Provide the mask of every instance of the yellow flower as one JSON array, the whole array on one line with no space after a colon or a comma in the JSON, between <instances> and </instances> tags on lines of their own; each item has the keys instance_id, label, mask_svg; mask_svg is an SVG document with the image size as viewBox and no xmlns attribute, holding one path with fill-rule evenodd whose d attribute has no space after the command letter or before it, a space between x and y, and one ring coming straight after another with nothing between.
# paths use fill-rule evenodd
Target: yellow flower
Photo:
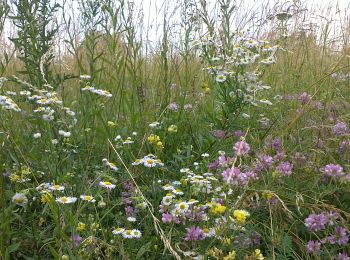
<instances>
[{"instance_id":1,"label":"yellow flower","mask_svg":"<svg viewBox=\"0 0 350 260\"><path fill-rule=\"evenodd\" d=\"M50 193L46 192L43 194L42 193L41 201L43 204L51 202L53 199L52 195Z\"/></svg>"},{"instance_id":2,"label":"yellow flower","mask_svg":"<svg viewBox=\"0 0 350 260\"><path fill-rule=\"evenodd\" d=\"M226 210L226 206L224 206L220 204L216 204L213 208L212 206L212 210L211 210L213 214L223 214Z\"/></svg>"},{"instance_id":3,"label":"yellow flower","mask_svg":"<svg viewBox=\"0 0 350 260\"><path fill-rule=\"evenodd\" d=\"M216 259L220 259L223 253L222 250L215 247L213 248L212 248L209 250L208 250L207 254L212 257Z\"/></svg>"},{"instance_id":4,"label":"yellow flower","mask_svg":"<svg viewBox=\"0 0 350 260\"><path fill-rule=\"evenodd\" d=\"M225 245L230 245L231 243L231 239L226 237L222 240L222 243Z\"/></svg>"},{"instance_id":5,"label":"yellow flower","mask_svg":"<svg viewBox=\"0 0 350 260\"><path fill-rule=\"evenodd\" d=\"M262 254L260 250L261 249L255 249L254 256L256 260L264 260L265 258Z\"/></svg>"},{"instance_id":6,"label":"yellow flower","mask_svg":"<svg viewBox=\"0 0 350 260\"><path fill-rule=\"evenodd\" d=\"M243 223L245 222L247 217L250 215L247 211L243 210L234 210L233 214L236 219L239 223Z\"/></svg>"},{"instance_id":7,"label":"yellow flower","mask_svg":"<svg viewBox=\"0 0 350 260\"><path fill-rule=\"evenodd\" d=\"M267 199L271 199L273 196L274 195L270 192L263 192L262 195L263 198L269 200Z\"/></svg>"},{"instance_id":8,"label":"yellow flower","mask_svg":"<svg viewBox=\"0 0 350 260\"><path fill-rule=\"evenodd\" d=\"M151 134L148 138L149 143L152 144L156 144L160 141L160 137L157 135Z\"/></svg>"},{"instance_id":9,"label":"yellow flower","mask_svg":"<svg viewBox=\"0 0 350 260\"><path fill-rule=\"evenodd\" d=\"M77 231L81 232L85 230L86 226L86 224L82 222L79 222L77 226Z\"/></svg>"},{"instance_id":10,"label":"yellow flower","mask_svg":"<svg viewBox=\"0 0 350 260\"><path fill-rule=\"evenodd\" d=\"M157 147L161 149L165 148L164 147L162 142L160 141L157 142Z\"/></svg>"},{"instance_id":11,"label":"yellow flower","mask_svg":"<svg viewBox=\"0 0 350 260\"><path fill-rule=\"evenodd\" d=\"M113 121L109 121L107 122L109 127L116 127L116 125Z\"/></svg>"},{"instance_id":12,"label":"yellow flower","mask_svg":"<svg viewBox=\"0 0 350 260\"><path fill-rule=\"evenodd\" d=\"M172 125L168 127L168 132L172 133L176 133L178 131L178 127L176 125Z\"/></svg>"},{"instance_id":13,"label":"yellow flower","mask_svg":"<svg viewBox=\"0 0 350 260\"><path fill-rule=\"evenodd\" d=\"M233 249L233 251L229 252L229 254L222 259L224 260L235 260L236 258L236 253Z\"/></svg>"}]
</instances>

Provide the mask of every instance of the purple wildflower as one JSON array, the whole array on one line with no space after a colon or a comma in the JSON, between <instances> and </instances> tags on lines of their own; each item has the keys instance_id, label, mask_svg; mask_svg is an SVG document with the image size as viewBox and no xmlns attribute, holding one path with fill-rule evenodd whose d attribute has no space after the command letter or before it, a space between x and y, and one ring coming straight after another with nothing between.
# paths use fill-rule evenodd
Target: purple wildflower
<instances>
[{"instance_id":1,"label":"purple wildflower","mask_svg":"<svg viewBox=\"0 0 350 260\"><path fill-rule=\"evenodd\" d=\"M299 97L298 99L302 105L304 105L308 103L310 101L311 97L308 93L304 92L299 96Z\"/></svg>"},{"instance_id":2,"label":"purple wildflower","mask_svg":"<svg viewBox=\"0 0 350 260\"><path fill-rule=\"evenodd\" d=\"M339 226L334 229L334 233L329 236L328 238L328 242L331 244L346 245L349 240L349 237L347 232L345 228Z\"/></svg>"},{"instance_id":3,"label":"purple wildflower","mask_svg":"<svg viewBox=\"0 0 350 260\"><path fill-rule=\"evenodd\" d=\"M73 247L78 247L80 244L82 240L82 239L83 238L78 235L72 235L71 238L72 243Z\"/></svg>"},{"instance_id":4,"label":"purple wildflower","mask_svg":"<svg viewBox=\"0 0 350 260\"><path fill-rule=\"evenodd\" d=\"M332 177L338 177L342 175L343 175L343 169L340 165L336 164L329 164L325 166L323 170L325 174L326 175Z\"/></svg>"},{"instance_id":5,"label":"purple wildflower","mask_svg":"<svg viewBox=\"0 0 350 260\"><path fill-rule=\"evenodd\" d=\"M333 226L338 218L339 217L338 214L331 211L325 214L325 217L326 215L328 225Z\"/></svg>"},{"instance_id":6,"label":"purple wildflower","mask_svg":"<svg viewBox=\"0 0 350 260\"><path fill-rule=\"evenodd\" d=\"M192 109L192 105L190 104L185 104L184 106L184 110L187 112L191 110Z\"/></svg>"},{"instance_id":7,"label":"purple wildflower","mask_svg":"<svg viewBox=\"0 0 350 260\"><path fill-rule=\"evenodd\" d=\"M321 249L321 243L317 241L311 241L313 240L309 241L308 242L306 246L306 250L310 253L314 253L316 254L320 253Z\"/></svg>"},{"instance_id":8,"label":"purple wildflower","mask_svg":"<svg viewBox=\"0 0 350 260\"><path fill-rule=\"evenodd\" d=\"M346 124L342 122L338 122L337 124L333 126L332 130L334 134L334 135L339 136L340 136L348 132L348 129Z\"/></svg>"},{"instance_id":9,"label":"purple wildflower","mask_svg":"<svg viewBox=\"0 0 350 260\"><path fill-rule=\"evenodd\" d=\"M321 214L310 214L304 221L306 227L311 231L318 231L324 229L325 229L325 225L327 224L327 218L324 213L319 213Z\"/></svg>"},{"instance_id":10,"label":"purple wildflower","mask_svg":"<svg viewBox=\"0 0 350 260\"><path fill-rule=\"evenodd\" d=\"M247 143L243 140L236 142L233 148L237 156L243 156L248 154L250 150L250 147L248 143Z\"/></svg>"},{"instance_id":11,"label":"purple wildflower","mask_svg":"<svg viewBox=\"0 0 350 260\"><path fill-rule=\"evenodd\" d=\"M337 259L338 260L350 260L350 257L344 252L340 253L339 252Z\"/></svg>"},{"instance_id":12,"label":"purple wildflower","mask_svg":"<svg viewBox=\"0 0 350 260\"><path fill-rule=\"evenodd\" d=\"M173 102L169 104L168 107L170 110L174 111L178 111L178 107L179 108L177 104L178 103Z\"/></svg>"},{"instance_id":13,"label":"purple wildflower","mask_svg":"<svg viewBox=\"0 0 350 260\"><path fill-rule=\"evenodd\" d=\"M273 162L273 158L271 156L267 155L263 155L259 156L260 161L263 167L267 170L269 170Z\"/></svg>"},{"instance_id":14,"label":"purple wildflower","mask_svg":"<svg viewBox=\"0 0 350 260\"><path fill-rule=\"evenodd\" d=\"M173 218L172 214L168 213L163 213L162 215L162 219L163 223L171 223L173 219Z\"/></svg>"},{"instance_id":15,"label":"purple wildflower","mask_svg":"<svg viewBox=\"0 0 350 260\"><path fill-rule=\"evenodd\" d=\"M226 183L230 183L234 185L237 185L238 183L237 178L240 173L240 169L236 167L232 168L228 168L222 173L223 179Z\"/></svg>"},{"instance_id":16,"label":"purple wildflower","mask_svg":"<svg viewBox=\"0 0 350 260\"><path fill-rule=\"evenodd\" d=\"M208 170L211 171L216 170L219 166L219 161L217 160L208 164Z\"/></svg>"},{"instance_id":17,"label":"purple wildflower","mask_svg":"<svg viewBox=\"0 0 350 260\"><path fill-rule=\"evenodd\" d=\"M292 174L293 164L292 164L288 162L281 162L276 168L277 172L278 172L283 175L288 176L290 176Z\"/></svg>"},{"instance_id":18,"label":"purple wildflower","mask_svg":"<svg viewBox=\"0 0 350 260\"><path fill-rule=\"evenodd\" d=\"M198 227L193 226L190 228L186 228L187 232L185 237L184 238L185 241L194 241L203 240L205 237L204 233L202 229Z\"/></svg>"},{"instance_id":19,"label":"purple wildflower","mask_svg":"<svg viewBox=\"0 0 350 260\"><path fill-rule=\"evenodd\" d=\"M225 131L221 130L215 130L213 133L214 137L216 137L218 139L224 139L225 137Z\"/></svg>"}]
</instances>

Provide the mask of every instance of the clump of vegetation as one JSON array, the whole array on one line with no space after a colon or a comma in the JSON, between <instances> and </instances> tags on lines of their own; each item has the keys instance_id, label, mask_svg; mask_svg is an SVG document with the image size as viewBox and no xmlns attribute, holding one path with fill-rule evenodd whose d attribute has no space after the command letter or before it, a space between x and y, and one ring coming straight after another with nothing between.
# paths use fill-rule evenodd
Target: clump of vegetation
<instances>
[{"instance_id":1,"label":"clump of vegetation","mask_svg":"<svg viewBox=\"0 0 350 260\"><path fill-rule=\"evenodd\" d=\"M349 164L350 156L349 99L349 29L342 24L348 17L336 22L320 20L319 27L305 28L310 14L302 5L286 3L270 7L268 2L247 13L243 4L226 0L219 0L212 4L203 1L185 0L172 3L165 1L155 16L161 19L161 27L153 26L150 17L144 21L145 9L131 1L113 0L50 1L46 0L0 1L0 46L4 46L0 55L0 162L0 256L4 259L226 259L349 259L350 181ZM341 39L332 31L332 26L341 27ZM329 8L326 17L333 10L342 16L344 10Z\"/></svg>"}]
</instances>

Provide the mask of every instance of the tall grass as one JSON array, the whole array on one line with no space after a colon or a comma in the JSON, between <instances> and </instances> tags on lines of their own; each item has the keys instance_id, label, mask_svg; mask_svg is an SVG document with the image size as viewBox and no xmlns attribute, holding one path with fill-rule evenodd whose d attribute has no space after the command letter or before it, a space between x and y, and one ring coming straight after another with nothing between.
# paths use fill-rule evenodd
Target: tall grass
<instances>
[{"instance_id":1,"label":"tall grass","mask_svg":"<svg viewBox=\"0 0 350 260\"><path fill-rule=\"evenodd\" d=\"M4 259L157 259L263 259L262 253L267 259L335 259L340 254L349 252L349 243L334 242L330 237L337 226L349 232L349 117L349 18L345 10L336 5L316 12L314 7L295 2L266 1L255 6L228 0L209 1L203 0L158 1L147 10L138 1L116 0L90 0L68 1L28 0L0 1L0 104L3 108L0 112L0 188L0 256ZM308 227L306 222L311 213L337 216L319 231ZM141 238L118 235L118 227L142 232ZM317 242L322 240L322 251L305 247L310 239ZM328 167L338 167L334 176L330 176ZM191 209L184 213L180 203ZM79 195L91 195L90 202ZM72 198L72 206L63 203ZM332 14L336 14L338 19L332 20Z\"/></svg>"}]
</instances>

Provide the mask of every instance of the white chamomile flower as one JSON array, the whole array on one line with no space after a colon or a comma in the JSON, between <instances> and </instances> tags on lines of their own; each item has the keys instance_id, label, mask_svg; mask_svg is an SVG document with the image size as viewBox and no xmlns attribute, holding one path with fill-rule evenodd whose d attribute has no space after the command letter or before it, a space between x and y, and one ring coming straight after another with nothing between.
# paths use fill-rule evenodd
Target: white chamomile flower
<instances>
[{"instance_id":1,"label":"white chamomile flower","mask_svg":"<svg viewBox=\"0 0 350 260\"><path fill-rule=\"evenodd\" d=\"M120 227L116 228L111 232L115 235L118 235L123 233L125 230L124 228L118 228Z\"/></svg>"},{"instance_id":2,"label":"white chamomile flower","mask_svg":"<svg viewBox=\"0 0 350 260\"><path fill-rule=\"evenodd\" d=\"M154 128L158 127L160 124L159 122L151 122L153 123L149 124L149 127Z\"/></svg>"},{"instance_id":3,"label":"white chamomile flower","mask_svg":"<svg viewBox=\"0 0 350 260\"><path fill-rule=\"evenodd\" d=\"M58 133L60 135L66 138L68 138L72 135L71 134L70 132L67 132L63 130L59 130Z\"/></svg>"},{"instance_id":4,"label":"white chamomile flower","mask_svg":"<svg viewBox=\"0 0 350 260\"><path fill-rule=\"evenodd\" d=\"M136 218L134 217L129 217L128 216L127 221L132 222L136 222Z\"/></svg>"},{"instance_id":5,"label":"white chamomile flower","mask_svg":"<svg viewBox=\"0 0 350 260\"><path fill-rule=\"evenodd\" d=\"M126 238L133 238L132 231L133 230L128 229L126 230L124 230L124 232L122 234L123 237Z\"/></svg>"},{"instance_id":6,"label":"white chamomile flower","mask_svg":"<svg viewBox=\"0 0 350 260\"><path fill-rule=\"evenodd\" d=\"M116 185L111 183L112 182L106 181L101 181L99 184L100 186L105 188L108 189L112 190L113 189L117 186Z\"/></svg>"},{"instance_id":7,"label":"white chamomile flower","mask_svg":"<svg viewBox=\"0 0 350 260\"><path fill-rule=\"evenodd\" d=\"M24 206L28 203L28 200L26 196L22 193L16 193L12 198L12 202L15 203L15 204L23 207Z\"/></svg>"},{"instance_id":8,"label":"white chamomile flower","mask_svg":"<svg viewBox=\"0 0 350 260\"><path fill-rule=\"evenodd\" d=\"M183 195L184 193L179 189L175 189L171 191L173 192L173 193L177 195Z\"/></svg>"},{"instance_id":9,"label":"white chamomile flower","mask_svg":"<svg viewBox=\"0 0 350 260\"><path fill-rule=\"evenodd\" d=\"M216 77L216 81L220 83L224 82L226 79L226 75L222 73L219 73Z\"/></svg>"},{"instance_id":10,"label":"white chamomile flower","mask_svg":"<svg viewBox=\"0 0 350 260\"><path fill-rule=\"evenodd\" d=\"M165 190L170 191L174 189L174 187L170 184L165 184L162 188Z\"/></svg>"},{"instance_id":11,"label":"white chamomile flower","mask_svg":"<svg viewBox=\"0 0 350 260\"><path fill-rule=\"evenodd\" d=\"M93 196L89 195L81 195L80 198L85 201L94 203L96 201Z\"/></svg>"},{"instance_id":12,"label":"white chamomile flower","mask_svg":"<svg viewBox=\"0 0 350 260\"><path fill-rule=\"evenodd\" d=\"M183 214L186 213L189 208L189 204L186 202L180 202L176 204L175 207L176 211L177 211Z\"/></svg>"},{"instance_id":13,"label":"white chamomile flower","mask_svg":"<svg viewBox=\"0 0 350 260\"><path fill-rule=\"evenodd\" d=\"M56 202L60 203L61 204L70 204L76 202L77 198L73 197L68 197L64 196L62 197L56 198Z\"/></svg>"},{"instance_id":14,"label":"white chamomile flower","mask_svg":"<svg viewBox=\"0 0 350 260\"><path fill-rule=\"evenodd\" d=\"M173 198L172 196L166 196L164 197L163 197L162 201L163 205L164 205L168 206L172 204Z\"/></svg>"},{"instance_id":15,"label":"white chamomile flower","mask_svg":"<svg viewBox=\"0 0 350 260\"><path fill-rule=\"evenodd\" d=\"M143 235L142 234L139 230L135 229L134 228L131 232L133 238L139 238Z\"/></svg>"},{"instance_id":16,"label":"white chamomile flower","mask_svg":"<svg viewBox=\"0 0 350 260\"><path fill-rule=\"evenodd\" d=\"M56 191L63 191L65 189L64 186L58 185L52 185L48 188L51 190Z\"/></svg>"},{"instance_id":17,"label":"white chamomile flower","mask_svg":"<svg viewBox=\"0 0 350 260\"><path fill-rule=\"evenodd\" d=\"M41 133L37 132L39 133L34 133L33 136L33 138L37 139L41 137Z\"/></svg>"},{"instance_id":18,"label":"white chamomile flower","mask_svg":"<svg viewBox=\"0 0 350 260\"><path fill-rule=\"evenodd\" d=\"M146 158L143 163L144 165L145 166L151 168L156 166L157 164L156 160L155 160L151 158Z\"/></svg>"}]
</instances>

